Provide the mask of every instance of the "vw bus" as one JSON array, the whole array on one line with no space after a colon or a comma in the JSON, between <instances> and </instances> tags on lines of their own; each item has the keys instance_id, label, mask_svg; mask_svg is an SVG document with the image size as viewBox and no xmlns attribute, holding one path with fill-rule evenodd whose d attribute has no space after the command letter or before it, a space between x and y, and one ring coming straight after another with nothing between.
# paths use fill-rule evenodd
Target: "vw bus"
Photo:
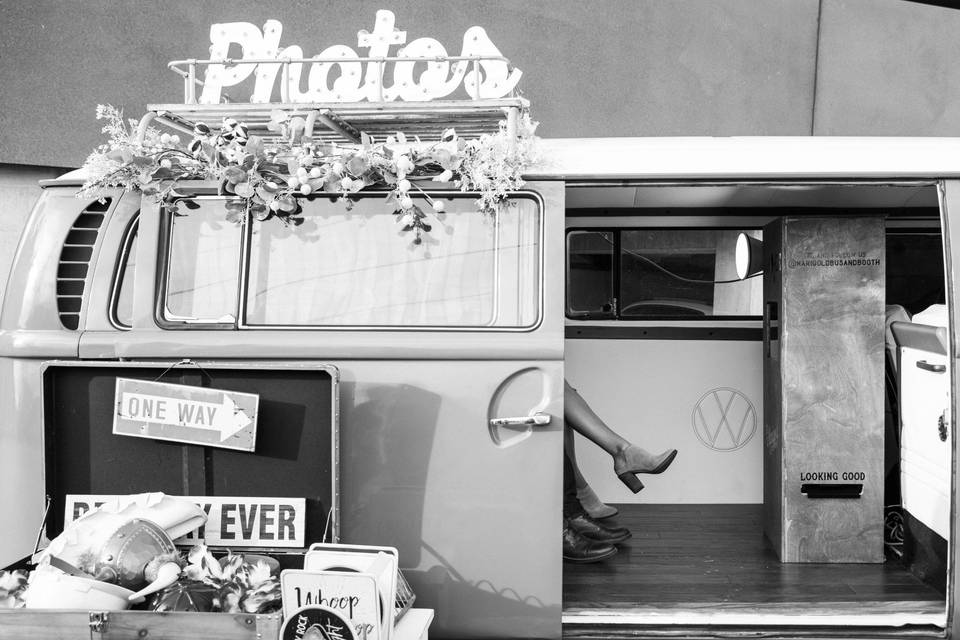
<instances>
[{"instance_id":1,"label":"vw bus","mask_svg":"<svg viewBox=\"0 0 960 640\"><path fill-rule=\"evenodd\" d=\"M24 230L6 289L0 327L3 540L1 564L11 565L35 551L40 526L50 538L63 528L65 496L157 491L192 496L292 496L306 499L305 545L321 540L395 546L418 603L435 611L432 635L443 638L672 637L953 637L956 630L954 359L957 343L954 262L960 204L960 140L946 139L818 138L541 139L521 186L485 214L477 211L477 193L430 181L409 196L427 212L427 228L398 224L390 189L357 189L346 204L337 192L300 195L296 222L231 209L241 196L212 181L184 180L163 199L119 188L77 198L87 177L77 172L47 182ZM677 461L635 496L617 483L609 456L579 436L574 447L582 474L633 535L609 561L566 565L560 555L565 378L623 437L653 451L675 446ZM252 392L260 395L260 424L250 452L114 433L117 377ZM443 103L371 108L290 102L278 106L328 126L316 137L349 145L352 130L380 139L405 126L494 132L504 114L512 124L527 105L517 97ZM153 105L145 122L188 133L232 117L267 136L277 104L197 104L191 71L183 105ZM52 619L17 611L0 617L0 632L42 630ZM742 262L747 280L737 274L737 242L760 258ZM267 545L270 551L295 558L303 549ZM256 637L258 621L230 637Z\"/></svg>"}]
</instances>

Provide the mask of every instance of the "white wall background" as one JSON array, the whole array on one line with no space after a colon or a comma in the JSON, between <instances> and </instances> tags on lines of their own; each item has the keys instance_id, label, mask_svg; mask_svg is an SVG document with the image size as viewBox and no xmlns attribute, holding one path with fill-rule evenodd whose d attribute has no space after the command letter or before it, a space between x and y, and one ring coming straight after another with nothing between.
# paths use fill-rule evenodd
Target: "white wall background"
<instances>
[{"instance_id":1,"label":"white wall background","mask_svg":"<svg viewBox=\"0 0 960 640\"><path fill-rule=\"evenodd\" d=\"M565 376L604 421L625 438L655 453L673 447L680 453L669 469L661 475L641 474L645 488L635 496L614 476L612 458L598 447L578 435L575 446L580 470L602 500L615 503L762 503L762 346L761 342L685 340L618 340L572 339L565 342ZM711 390L722 388L738 389L754 408L755 432L739 450L711 450L696 434L694 423L701 420L694 410L705 393L703 419L712 430L719 426L721 415ZM738 433L746 405L739 399L728 408L728 424ZM731 446L730 436L724 427L717 439L718 447ZM728 403L729 392L717 392L722 404Z\"/></svg>"}]
</instances>

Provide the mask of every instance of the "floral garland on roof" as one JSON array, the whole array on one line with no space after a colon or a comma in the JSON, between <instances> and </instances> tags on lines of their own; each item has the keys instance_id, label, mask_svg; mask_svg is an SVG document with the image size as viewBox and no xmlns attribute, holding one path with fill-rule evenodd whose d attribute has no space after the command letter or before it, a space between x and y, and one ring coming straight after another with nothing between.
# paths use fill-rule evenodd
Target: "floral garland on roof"
<instances>
[{"instance_id":1,"label":"floral garland on roof","mask_svg":"<svg viewBox=\"0 0 960 640\"><path fill-rule=\"evenodd\" d=\"M268 128L277 134L277 143L249 134L245 123L226 117L219 131L197 123L193 138L184 144L179 137L148 127L142 141L137 141L135 120L126 121L115 107L99 105L96 117L107 121L102 131L111 138L88 157L84 165L88 177L78 196L98 195L108 188L138 190L157 199L176 211L177 184L184 180L217 180L223 193L239 196L227 203L227 220L241 222L248 213L259 221L273 217L294 225L302 223L299 199L320 193L339 197L351 208L353 195L368 187L389 188L388 203L392 205L403 231L414 232L413 243L420 244L422 233L431 231L426 214L411 196L422 195L436 213L444 212L444 202L431 198L417 183L421 180L452 182L463 191L478 192L477 207L487 213L524 184L522 173L535 161L536 124L526 112L518 120L518 136L512 141L502 121L498 132L471 139L460 138L453 128L443 132L438 142L422 143L418 137L411 141L401 131L378 143L365 134L360 145L317 142L304 135L306 120L279 110L273 110Z\"/></svg>"}]
</instances>

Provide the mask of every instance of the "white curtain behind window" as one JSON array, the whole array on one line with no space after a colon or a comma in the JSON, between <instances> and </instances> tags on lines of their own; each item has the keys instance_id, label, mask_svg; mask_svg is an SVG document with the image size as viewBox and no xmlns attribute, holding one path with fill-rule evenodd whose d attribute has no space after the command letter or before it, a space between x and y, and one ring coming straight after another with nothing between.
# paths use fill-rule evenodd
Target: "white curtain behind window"
<instances>
[{"instance_id":1,"label":"white curtain behind window","mask_svg":"<svg viewBox=\"0 0 960 640\"><path fill-rule=\"evenodd\" d=\"M363 198L348 212L343 204L320 199L304 203L304 225L288 228L276 219L254 224L251 240L251 254L246 323L251 325L348 326L524 326L537 311L539 248L538 213L532 200L525 205L508 207L496 216L486 216L475 211L472 197L447 200L448 213L428 218L433 227L419 246L412 243L413 233L403 231L388 206L380 198ZM420 207L429 212L429 204L420 200Z\"/></svg>"},{"instance_id":2,"label":"white curtain behind window","mask_svg":"<svg viewBox=\"0 0 960 640\"><path fill-rule=\"evenodd\" d=\"M165 316L170 320L189 319L213 321L229 321L237 312L238 277L242 226L236 223L227 222L223 199L197 200L201 207L196 210L180 206L181 215L174 216L169 259Z\"/></svg>"}]
</instances>

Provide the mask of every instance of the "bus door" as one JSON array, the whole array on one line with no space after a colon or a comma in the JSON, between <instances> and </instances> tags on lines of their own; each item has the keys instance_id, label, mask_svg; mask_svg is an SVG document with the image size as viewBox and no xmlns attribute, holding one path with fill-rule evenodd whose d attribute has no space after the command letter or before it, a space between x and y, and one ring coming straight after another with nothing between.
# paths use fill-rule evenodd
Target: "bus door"
<instances>
[{"instance_id":1,"label":"bus door","mask_svg":"<svg viewBox=\"0 0 960 640\"><path fill-rule=\"evenodd\" d=\"M559 637L561 612L561 469L563 413L563 183L532 183L492 213L477 212L474 195L447 191L429 192L431 200L445 203L439 214L425 195L417 198L428 228L408 229L380 194L359 195L350 206L328 197L304 198L298 222L290 225L276 219L230 221L225 215L226 197L191 196L173 211L144 200L133 241L127 232L127 253L96 265L103 317L90 316L80 344L80 358L223 362L256 369L257 363L282 360L329 365L339 371L340 489L339 533L341 542L397 546L402 569L417 595L416 605L436 610L432 634L461 637Z\"/></svg>"},{"instance_id":2,"label":"bus door","mask_svg":"<svg viewBox=\"0 0 960 640\"><path fill-rule=\"evenodd\" d=\"M947 578L948 611L956 611L957 604L956 571L957 563L960 558L956 544L957 516L960 510L956 488L956 472L950 473L951 461L957 460L957 447L958 439L955 432L955 419L949 417L957 415L956 399L958 398L957 363L960 330L956 316L956 301L960 295L960 281L955 273L958 266L960 244L960 180L946 180L940 183L940 204L944 241L944 260L946 283L949 332L949 349L950 393L952 400L948 410L937 423L937 437L952 450L952 458L948 456L947 467L940 475L947 485L941 493L950 496L949 503L945 505L953 515L951 522L946 527L949 554L953 558L946 561L950 569ZM950 621L952 637L957 637L960 632L960 623L954 614Z\"/></svg>"}]
</instances>

